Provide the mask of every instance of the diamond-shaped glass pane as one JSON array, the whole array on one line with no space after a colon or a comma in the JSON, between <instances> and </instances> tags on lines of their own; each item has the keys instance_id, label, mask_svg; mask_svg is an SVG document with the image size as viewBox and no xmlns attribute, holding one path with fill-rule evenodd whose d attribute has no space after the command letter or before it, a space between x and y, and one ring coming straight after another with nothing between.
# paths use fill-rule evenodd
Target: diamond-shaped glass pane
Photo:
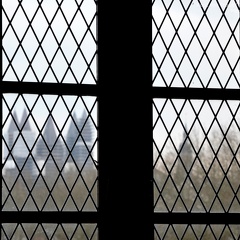
<instances>
[{"instance_id":1,"label":"diamond-shaped glass pane","mask_svg":"<svg viewBox=\"0 0 240 240\"><path fill-rule=\"evenodd\" d=\"M31 239L35 240L56 239L66 239L73 240L77 239L92 240L98 240L97 236L98 230L96 224L16 224L2 224L2 239Z\"/></svg>"},{"instance_id":2,"label":"diamond-shaped glass pane","mask_svg":"<svg viewBox=\"0 0 240 240\"><path fill-rule=\"evenodd\" d=\"M2 122L3 132L3 167L2 171L3 175L2 183L3 187L2 196L3 210L10 210L23 211L27 210L38 211L74 211L97 210L97 178L98 174L97 167L97 103L95 97L88 97L23 94L24 95L12 94L4 94L2 103L3 107L3 118Z\"/></svg>"},{"instance_id":3,"label":"diamond-shaped glass pane","mask_svg":"<svg viewBox=\"0 0 240 240\"><path fill-rule=\"evenodd\" d=\"M45 82L96 84L96 51L97 47L96 42L96 4L95 0L69 0L59 1L55 0L41 1L34 0L14 1L2 0L2 62L3 68L2 75L3 81Z\"/></svg>"},{"instance_id":4,"label":"diamond-shaped glass pane","mask_svg":"<svg viewBox=\"0 0 240 240\"><path fill-rule=\"evenodd\" d=\"M195 1L171 0L173 1L152 0L152 27L153 79L153 86L183 87L218 88L239 88L240 84L240 49L239 30L240 32L239 21L240 17L239 12L239 1L221 1L217 0Z\"/></svg>"},{"instance_id":5,"label":"diamond-shaped glass pane","mask_svg":"<svg viewBox=\"0 0 240 240\"><path fill-rule=\"evenodd\" d=\"M204 239L208 240L229 239L239 239L240 234L240 230L239 226L235 225L189 225L183 224L179 225L175 224L171 225L161 224L156 224L154 227L154 239L157 240L171 240L186 239L197 240Z\"/></svg>"},{"instance_id":6,"label":"diamond-shaped glass pane","mask_svg":"<svg viewBox=\"0 0 240 240\"><path fill-rule=\"evenodd\" d=\"M239 190L240 174L240 152L239 148L240 144L240 101L200 100L158 99L154 99L153 104L154 168L154 193L155 211L174 212L240 212L240 194Z\"/></svg>"}]
</instances>

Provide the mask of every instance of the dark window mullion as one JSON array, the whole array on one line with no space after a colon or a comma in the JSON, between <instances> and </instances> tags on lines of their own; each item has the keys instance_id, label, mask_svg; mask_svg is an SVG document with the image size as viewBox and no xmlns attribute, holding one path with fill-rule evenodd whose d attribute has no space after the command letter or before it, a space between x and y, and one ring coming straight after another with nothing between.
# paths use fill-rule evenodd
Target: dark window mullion
<instances>
[{"instance_id":1,"label":"dark window mullion","mask_svg":"<svg viewBox=\"0 0 240 240\"><path fill-rule=\"evenodd\" d=\"M230 89L210 88L187 88L167 87L153 87L152 90L152 97L155 98L161 98L182 99L194 99L213 100L240 100L240 89Z\"/></svg>"},{"instance_id":2,"label":"dark window mullion","mask_svg":"<svg viewBox=\"0 0 240 240\"><path fill-rule=\"evenodd\" d=\"M97 87L97 85L87 84L78 84L56 83L50 83L28 82L12 82L5 81L1 82L1 92L4 93L9 93L30 94L40 94L61 95L67 95L86 96L97 96L98 92Z\"/></svg>"},{"instance_id":3,"label":"dark window mullion","mask_svg":"<svg viewBox=\"0 0 240 240\"><path fill-rule=\"evenodd\" d=\"M240 213L215 213L217 212L211 213L199 213L201 212L187 213L176 212L174 213L165 213L157 212L155 213L154 214L154 224L199 224L197 225L206 224L217 224L224 225L228 224L231 225L240 224Z\"/></svg>"},{"instance_id":4,"label":"dark window mullion","mask_svg":"<svg viewBox=\"0 0 240 240\"><path fill-rule=\"evenodd\" d=\"M98 221L98 213L96 212L91 212L83 211L85 212L69 211L59 212L53 211L44 211L40 212L32 211L5 211L1 212L1 222L4 223L37 223L60 223L58 224L65 223L92 223L96 224Z\"/></svg>"},{"instance_id":5,"label":"dark window mullion","mask_svg":"<svg viewBox=\"0 0 240 240\"><path fill-rule=\"evenodd\" d=\"M195 224L200 225L205 224L233 225L240 225L240 213L222 213L210 212L206 213L188 212L189 213L171 212L168 213L164 212L154 212L153 223L156 224L191 224ZM188 88L166 87L152 87L152 97L155 98L178 99L187 99L192 100L196 99L207 100L221 100L225 101L232 100L240 100L240 89L231 89L209 88Z\"/></svg>"},{"instance_id":6,"label":"dark window mullion","mask_svg":"<svg viewBox=\"0 0 240 240\"><path fill-rule=\"evenodd\" d=\"M1 93L2 95L6 93L27 94L37 94L64 95L87 96L97 96L97 86L88 84L73 84L51 83L22 82L13 82L1 81L0 85ZM88 211L81 212L77 212L73 211L69 212L60 212L50 211L52 212L42 211L38 212L32 211L18 211L20 212L12 211L1 211L1 223L36 223L36 221L39 223L98 223L98 212L86 212ZM1 197L2 195L2 187L1 188ZM1 204L2 202L2 196L1 198ZM0 184L2 185L2 180Z\"/></svg>"},{"instance_id":7,"label":"dark window mullion","mask_svg":"<svg viewBox=\"0 0 240 240\"><path fill-rule=\"evenodd\" d=\"M151 0L120 2L114 3L110 0L98 2L98 49L99 105L99 212L100 216L99 235L100 240L111 240L117 237L121 239L153 239L153 225L151 220L153 211L152 170L152 124L151 87L152 81L151 70Z\"/></svg>"}]
</instances>

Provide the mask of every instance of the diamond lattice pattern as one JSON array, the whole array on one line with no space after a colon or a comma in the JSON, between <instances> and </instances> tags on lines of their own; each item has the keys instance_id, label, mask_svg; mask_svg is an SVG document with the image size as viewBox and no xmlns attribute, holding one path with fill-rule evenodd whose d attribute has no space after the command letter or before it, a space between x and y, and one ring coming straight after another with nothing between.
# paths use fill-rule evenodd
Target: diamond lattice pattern
<instances>
[{"instance_id":1,"label":"diamond lattice pattern","mask_svg":"<svg viewBox=\"0 0 240 240\"><path fill-rule=\"evenodd\" d=\"M52 239L76 239L97 240L97 226L94 224L2 224L2 235L3 239L26 239L41 240L45 239L49 240Z\"/></svg>"},{"instance_id":2,"label":"diamond lattice pattern","mask_svg":"<svg viewBox=\"0 0 240 240\"><path fill-rule=\"evenodd\" d=\"M2 196L3 210L20 211L58 211L75 210L82 211L86 210L97 211L97 160L96 156L97 146L97 132L96 117L97 105L95 97L57 96L52 95L8 94L4 94L2 103L3 105L3 163Z\"/></svg>"},{"instance_id":3,"label":"diamond lattice pattern","mask_svg":"<svg viewBox=\"0 0 240 240\"><path fill-rule=\"evenodd\" d=\"M155 211L172 212L240 212L240 148L240 127L239 123L240 119L240 101L196 100L162 99L155 99L153 103L153 113L154 157L154 186Z\"/></svg>"},{"instance_id":4,"label":"diamond lattice pattern","mask_svg":"<svg viewBox=\"0 0 240 240\"><path fill-rule=\"evenodd\" d=\"M239 240L240 232L239 226L233 225L184 225L186 224L179 225L175 224L171 225L164 225L158 224L160 225L155 225L155 229L154 233L155 233L154 239L157 240L176 240L185 239L198 240L198 239L209 240L230 239Z\"/></svg>"},{"instance_id":5,"label":"diamond lattice pattern","mask_svg":"<svg viewBox=\"0 0 240 240\"><path fill-rule=\"evenodd\" d=\"M35 0L25 0L21 1L15 0L2 0L2 45L3 81L53 82L76 83L81 83L96 84L96 4L94 0Z\"/></svg>"},{"instance_id":6,"label":"diamond lattice pattern","mask_svg":"<svg viewBox=\"0 0 240 240\"><path fill-rule=\"evenodd\" d=\"M239 1L235 0L208 0L204 1L198 0L185 1L181 0L153 0L152 7L152 13L153 17L152 22L153 36L152 34L153 48L153 86L160 86L189 87L196 87L233 88L239 88L240 84L240 59L239 26L240 8Z\"/></svg>"}]
</instances>

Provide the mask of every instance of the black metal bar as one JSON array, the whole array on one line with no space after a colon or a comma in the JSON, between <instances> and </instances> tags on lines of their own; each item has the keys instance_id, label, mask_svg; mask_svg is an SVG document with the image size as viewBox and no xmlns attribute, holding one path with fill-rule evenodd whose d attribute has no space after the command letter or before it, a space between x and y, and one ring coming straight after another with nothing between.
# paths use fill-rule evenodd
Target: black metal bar
<instances>
[{"instance_id":1,"label":"black metal bar","mask_svg":"<svg viewBox=\"0 0 240 240\"><path fill-rule=\"evenodd\" d=\"M55 83L50 83L28 82L20 82L2 81L1 83L1 87L0 91L3 93L9 93L30 94L36 94L67 95L89 96L97 96L98 92L98 88L97 85L85 84L77 84Z\"/></svg>"},{"instance_id":2,"label":"black metal bar","mask_svg":"<svg viewBox=\"0 0 240 240\"><path fill-rule=\"evenodd\" d=\"M99 216L98 212L73 212L75 211L67 212L48 212L50 211L35 212L25 211L19 212L2 211L1 214L1 223L20 223L18 222L25 223L98 223Z\"/></svg>"},{"instance_id":3,"label":"black metal bar","mask_svg":"<svg viewBox=\"0 0 240 240\"><path fill-rule=\"evenodd\" d=\"M4 93L37 94L45 94L68 95L95 96L97 96L99 89L98 85L86 84L47 83L29 82L15 82L3 81L1 84L1 92ZM218 100L240 100L240 89L234 89L200 88L188 88L166 87L152 87L152 98L164 98L187 99L195 99ZM105 91L119 92L122 88L118 88L119 84L113 85L111 83ZM125 97L124 92L120 92L123 100ZM132 90L132 96L134 96L134 90ZM128 90L131 91L131 89Z\"/></svg>"},{"instance_id":4,"label":"black metal bar","mask_svg":"<svg viewBox=\"0 0 240 240\"><path fill-rule=\"evenodd\" d=\"M154 224L240 224L240 213L154 213L154 215L153 220Z\"/></svg>"},{"instance_id":5,"label":"black metal bar","mask_svg":"<svg viewBox=\"0 0 240 240\"><path fill-rule=\"evenodd\" d=\"M151 0L137 1L119 1L106 0L98 2L98 38L99 88L100 92L98 100L99 112L99 209L101 218L99 228L99 240L111 240L115 238L124 239L153 239L153 226L151 221L153 201L152 181L152 103L151 92L152 78L151 74L152 70L151 61L152 56L151 11Z\"/></svg>"},{"instance_id":6,"label":"black metal bar","mask_svg":"<svg viewBox=\"0 0 240 240\"><path fill-rule=\"evenodd\" d=\"M18 212L3 211L1 214L1 223L15 223L19 222L26 223L98 223L100 217L98 212L51 212L47 211L39 212L32 212L28 211ZM153 224L234 224L240 224L240 213L153 213ZM119 211L114 211L114 213L117 217L119 215ZM121 220L126 221L127 216Z\"/></svg>"},{"instance_id":7,"label":"black metal bar","mask_svg":"<svg viewBox=\"0 0 240 240\"><path fill-rule=\"evenodd\" d=\"M153 87L152 90L152 97L155 98L165 98L186 99L195 99L214 100L240 100L240 89L232 89L202 88L187 88L167 87Z\"/></svg>"}]
</instances>

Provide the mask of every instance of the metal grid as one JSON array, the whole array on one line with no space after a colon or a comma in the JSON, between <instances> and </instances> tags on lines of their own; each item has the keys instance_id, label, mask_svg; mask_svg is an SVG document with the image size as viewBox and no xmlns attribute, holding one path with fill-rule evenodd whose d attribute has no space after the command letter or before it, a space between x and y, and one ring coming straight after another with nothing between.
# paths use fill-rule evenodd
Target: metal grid
<instances>
[{"instance_id":1,"label":"metal grid","mask_svg":"<svg viewBox=\"0 0 240 240\"><path fill-rule=\"evenodd\" d=\"M189 239L193 240L202 239L210 240L227 239L239 239L240 229L239 231L239 226L233 225L213 225L215 224L207 225L193 225L195 224L189 225L184 224L182 225L172 224L170 225L155 225L155 239Z\"/></svg>"},{"instance_id":2,"label":"metal grid","mask_svg":"<svg viewBox=\"0 0 240 240\"><path fill-rule=\"evenodd\" d=\"M3 138L4 153L3 170L3 188L2 205L4 211L65 211L69 210L76 211L97 210L97 161L95 157L97 147L96 102L96 98L69 96L26 95L6 94L3 97ZM17 116L22 109L21 119ZM80 190L81 194L77 194Z\"/></svg>"},{"instance_id":3,"label":"metal grid","mask_svg":"<svg viewBox=\"0 0 240 240\"><path fill-rule=\"evenodd\" d=\"M229 51L231 45L233 48L239 50L239 44L237 40L239 38L237 36L239 30L238 23L239 23L239 16L233 22L229 23L228 17L225 17L229 8L215 1L209 1L209 4L201 6L199 9L202 17L200 18L198 23L201 23L197 29L198 34L193 34L194 36L192 40L189 40L189 42L181 43L182 36L178 35L178 31L175 30L180 30L182 22L186 22L187 25L190 24L190 29L193 29L191 22L193 21L189 21L189 13L192 8L192 4L200 3L200 1L191 1L191 3L183 3L181 1L159 1L160 5L163 6L163 14L161 16L164 16L164 19L171 22L170 24L174 29L174 35L169 35L171 39L172 37L173 41L180 42L180 44L174 42L167 43L168 34L162 35L162 29L160 28L159 22L157 22L155 16L153 18L153 39L156 38L163 40L163 49L165 51L165 55L160 56L160 61L158 60L159 52L157 54L153 51L153 75L154 75L153 84L154 86L162 86L165 87L181 86L181 87L192 86L206 88L213 87L224 89L225 86L227 89L229 87L239 88L239 83L238 83L238 70L237 70L239 65L239 56L238 53L231 62L228 62L228 55L226 52ZM6 14L4 12L3 17L6 24L4 26L5 27L5 33L9 31L14 36L13 39L15 39L17 35L22 41L17 39L15 44L20 47L16 47L12 49L15 49L14 53L11 53L10 57L9 54L7 54L4 48L4 54L6 65L4 67L4 81L28 82L28 81L47 82L48 81L57 83L84 83L85 79L87 84L88 82L85 77L78 78L72 75L71 69L73 69L73 59L75 58L70 54L70 57L65 55L66 49L64 50L64 55L60 49L63 49L63 41L68 33L71 39L74 40L69 32L70 28L73 28L73 25L69 24L58 36L52 35L51 27L50 28L42 28L45 29L45 33L49 33L51 35L50 38L54 38L53 45L57 43L58 47L53 49L52 55L46 57L42 57L44 63L46 64L45 67L43 65L43 73L39 70L38 77L34 76L34 73L31 73L32 69L32 63L36 59L37 51L40 51L40 59L43 54L42 47L39 48L39 50L36 49L31 53L25 54L21 45L24 39L24 35L26 32L23 27L23 32L16 33L13 31L12 26L13 24L11 20L12 17L6 17ZM120 55L126 53L126 51L124 52L124 49L129 44L123 41L123 48L119 47L117 52L107 51L107 57L100 59L103 60L101 63L101 66L106 72L101 77L107 77L105 83L100 86L105 89L112 84L112 77L115 72L115 68L120 63L119 60L113 57L113 55L124 56L124 55ZM64 1L52 1L57 7L46 19L44 12L46 11L42 11L44 1L40 1L33 2L41 7L36 7L36 11L29 11L30 15L31 16L31 13L35 13L38 12L45 20L50 17L50 20L46 21L47 23L51 23L52 29L55 21L56 24L57 14L60 20L62 17L64 18L64 25L67 23L66 19L64 18L64 15L62 15L62 11L64 8ZM124 237L126 230L132 230L133 226L131 221L133 220L142 226L144 230L148 230L151 229L151 232L153 231L152 225L150 224L146 228L145 224L148 224L146 219L136 213L131 213L132 206L129 206L129 203L122 201L122 205L119 205L120 209L124 210L124 214L128 208L130 215L126 228L119 234ZM126 30L124 28L114 28L113 32L109 35L106 30L108 28L102 28L103 31L99 31L99 36L100 42L102 41L102 46L106 50L110 48L111 50L117 46L114 45L115 43L112 43L112 34L114 37L122 37L121 39L124 39L124 31L120 29ZM135 164L129 165L129 172L134 169L136 173L140 170L141 177L139 174L135 176L140 176L139 179L143 179L140 187L139 184L135 185L136 191L133 192L136 193L136 196L141 196L143 187L147 193L151 193L148 191L151 186L148 185L149 184L148 176L144 180L142 176L144 177L149 174L143 174L143 168L146 170L145 165L150 162L149 159L146 160L147 162L144 162L143 167L137 165L133 166ZM12 89L12 91L18 93L18 91L26 93L27 92L42 94L49 92L49 89L44 89L44 86L52 86L52 85L32 85L33 84L17 85L12 85L8 83L1 85L4 86L4 89L11 92L9 89L11 89L11 86L20 86L20 89ZM112 236L115 236L119 228L116 226L115 221L117 221L116 214L112 212L110 215L104 215L109 217L112 216L115 221L108 222L104 218L101 219L104 223L100 222L103 230L101 231L102 233L103 240L105 236L104 234L108 235L107 239L112 239ZM78 88L77 90L70 87L69 85L61 86L58 85L56 90L50 90L50 93L54 95L55 94L62 93L64 92L71 95L87 90L89 94L89 88L85 88L84 84L83 85L83 88ZM221 27L216 27L222 25L222 23L230 29L230 34L228 30L228 38L232 40L229 42L218 42L215 32ZM194 94L195 91L187 91L187 95L181 95L183 92L179 91L177 94L176 89L172 88L173 91L169 90L169 88L163 89L160 92L165 92L161 97L166 95L169 100L170 97L178 96L178 93L180 93L182 99L188 98ZM210 32L213 33L211 36L214 36L211 41L211 37L205 42L204 45L201 45L202 39L199 38L200 25L203 27L207 23L208 28L210 28ZM216 4L220 12L220 15L224 17L220 17L216 23L217 25L212 25L212 22L210 23L210 9L213 2ZM191 177L189 177L188 170L193 169L184 167L183 161L180 161L182 163L182 167L186 173L183 181L182 187L176 189L178 196L176 197L177 201L180 200L183 203L181 195L183 191L184 186L187 181L192 181ZM193 151L198 151L199 149L194 148L196 147L191 145L193 140L188 136L191 133L191 128L185 128L185 125L183 121L180 121L180 126L183 130L187 140L186 142L190 142L190 148L193 148ZM102 193L106 193L106 195L111 195L112 192L115 198L119 196L116 192L109 188L108 182L109 179L103 179L104 184L101 186ZM191 59L194 59L190 50L190 45L192 47L198 46L200 52L203 52L201 56L204 55L203 59L195 59L195 62L191 62ZM173 6L177 5L181 7L182 15L180 14L180 20L176 26L176 22L171 20L174 12L173 9L175 8ZM55 61L57 54L59 57L58 59L61 64L59 65L62 66L65 65L65 67L62 68L63 72L58 73L58 76L54 76L55 68L52 70L53 63ZM209 52L214 41L214 46L217 46L218 49L218 56L220 60L216 62L216 59L208 59ZM36 216L39 217L40 216L45 216L41 218L37 218L43 220L44 218L45 220L49 217L51 222L59 222L60 220L56 217L60 215L44 214L44 211L41 211L39 216L39 211ZM18 64L15 64L19 53L23 55L25 60L23 60L29 64L29 68L23 65L21 69L17 69ZM133 87L134 90L136 86L138 86L139 79L143 77L136 73L130 75L131 79L138 79L130 84L130 87ZM132 100L135 96L137 100L142 99L141 91L136 91L139 94L134 94L135 91L129 91L127 97ZM132 130L132 125L130 131L129 122L124 121L119 124L122 128L119 127L120 130L118 130L120 134L121 128L125 134L126 128L129 132ZM145 57L149 58L148 51L144 52L138 62L140 66L144 66L146 62L147 64L150 62L147 60L145 62L141 60L146 59ZM16 11L26 16L22 8L24 1L20 2L15 1ZM24 214L14 215L8 215L3 212L4 220L10 220L10 222L15 222L13 221L14 216L18 216L18 220L21 219L19 216L24 216ZM234 195L233 199L239 203L238 189L230 185L230 189ZM110 13L110 19L116 19L114 16L122 16L122 12L120 11L126 8L126 5L124 6L121 5L120 10L111 15ZM230 172L223 168L222 163L219 160L213 160L219 169L220 168L223 174ZM175 44L177 46L177 49L181 49L184 52L184 59L180 53L180 61L179 58L177 59L177 53L172 46ZM132 42L136 42L134 36L140 36L137 33L141 31L137 31L144 28L139 28L139 24L135 24L137 30L131 35ZM109 24L109 15L101 15L100 26L103 22L108 25ZM139 237L146 236L147 233L149 237L151 234L150 232L146 233L147 231L143 231L143 233L129 233L132 236L139 236ZM110 106L107 104L109 101L109 93L107 94L107 97L103 94L100 99L105 105ZM228 69L227 75L222 76L218 71L222 69L220 66L221 64ZM109 150L106 151L109 148L109 144L115 149L115 146L107 141L110 138L102 139L105 140L105 153L110 151ZM207 78L204 78L203 72L201 68L207 65L209 71L208 74L210 73ZM166 68L163 68L164 64L168 66L174 66L172 68L167 69L167 72L173 73L173 76L169 77L164 71ZM67 222L72 223L74 220L71 217L74 216L76 217L83 216L74 214L74 212L72 214L68 215ZM139 114L138 117L140 116L140 112L142 113L142 107L151 106L147 104L145 105L144 101L140 102L143 103L139 109L136 110L136 113ZM122 83L123 79L122 79L124 75L124 80L127 74L126 71L122 71L123 73L116 77ZM45 39L44 34L35 37L38 43L43 43L44 41L41 42L42 39ZM149 206L142 205L141 208L143 211L149 213L149 210L152 206ZM155 232L160 240L163 236L161 231L157 230L157 227L155 226ZM121 109L121 104L118 105L119 109L111 112L111 113L115 117L120 115L116 113ZM22 229L22 231L27 231L23 229L26 227L22 224L10 225L14 227L19 226L17 228ZM207 180L208 179L208 170L213 168L209 167L207 171L203 166L202 169ZM84 72L88 71L89 74L91 75L90 83L96 83L96 81L90 72L89 69ZM170 136L172 133L166 126L167 135L169 134L170 143L174 137ZM148 201L151 194L146 194L148 196L142 200L143 203L149 203L150 201ZM156 108L153 103L154 108L157 109L156 112L160 112L165 109L165 106L161 109L161 105L160 108L157 105ZM138 203L141 200L136 198L134 199L133 193L131 196L133 198L131 203ZM107 117L109 109L105 110L105 107L102 105L101 110L106 113L104 117ZM102 210L112 210L112 206L108 207L106 202ZM141 39L143 40L141 43L144 43L143 46L149 40L148 37L145 38L143 35ZM190 205L183 205L183 208L186 212L192 209L189 207ZM158 47L157 40L153 40L153 50ZM190 71L192 74L187 71L188 74L184 75L186 73L184 70L186 66L190 66ZM232 1L234 8L240 9L236 1ZM214 193L217 195L219 189L211 186ZM143 121L140 122L144 123L144 120L149 120L150 115L146 114L146 117L143 117ZM157 198L154 199L161 199L159 197L162 194L161 190L158 193L159 187L157 191ZM121 87L121 90L124 90L128 83L124 82ZM218 118L216 112L214 116L215 120L214 121L218 124L219 119ZM115 59L116 61L111 61L106 68L106 63L109 59ZM80 6L83 2L76 4L76 1L71 1L75 6ZM101 165L103 172L108 170L108 167ZM122 176L122 172L121 173L115 169L117 174L113 174L117 176ZM89 218L86 218L84 221L81 217L77 219L80 219L79 221L88 222ZM125 59L128 63L134 59L134 56L131 56L133 58ZM124 181L127 187L129 183L128 180L131 179L130 177ZM31 88L32 86L41 86L38 90ZM122 97L121 94L117 94L118 91L115 92L116 94L113 99L116 99L116 96ZM136 49L135 47L133 52L136 54L139 52L139 48ZM224 213L229 209L229 206L224 206ZM134 118L135 110L131 117L136 120L132 122L138 122L136 118ZM176 150L177 146L174 147L174 150L180 155L179 149ZM110 121L101 121L113 126ZM170 207L164 203L167 210L167 215ZM61 219L63 219L66 215L63 210ZM174 232L176 232L177 227L170 227ZM153 11L157 2L157 1L153 1ZM92 51L93 55L90 56L89 59L92 59L91 56L94 58L95 50ZM110 176L112 181L118 178L114 176ZM102 202L105 200L105 196L101 195L101 200ZM144 4L141 5L141 10L146 9ZM110 234L108 234L109 230L109 224L112 226ZM132 13L124 16L129 20L129 17ZM78 12L78 17L81 9L81 7L76 10ZM117 25L116 26L121 26L121 24L117 21L115 22ZM205 96L202 95L202 98L208 100L205 98L210 96L209 95ZM207 131L204 127L201 128L204 133ZM177 234L177 239L181 238L181 234ZM125 190L120 188L118 190L124 193ZM158 220L153 222L158 223L159 219L162 219L162 214ZM56 224L55 226L59 226L60 229L62 229L62 225ZM236 161L233 160L229 163L236 164ZM10 16L14 16L14 19L17 15L14 15L14 13L11 13ZM74 21L73 15L69 18L72 19L72 24ZM144 19L145 24L145 17L143 15L139 19ZM214 94L217 93L218 97L220 92L213 91ZM153 87L153 92L156 90L158 91L159 89ZM59 138L62 139L61 134L63 133L59 132ZM150 19L152 17L146 14L145 16ZM225 139L224 131L220 130ZM35 19L35 16L29 17L29 19ZM110 97L113 97L114 91L110 94ZM104 39L103 34L107 35L107 38ZM209 92L200 91L200 93L209 93ZM35 77L31 77L31 78L27 77L28 73L30 77L31 75ZM14 118L14 113L12 113L11 118ZM214 155L218 150L213 150ZM141 159L143 154L138 154ZM102 9L108 5L102 5ZM131 155L132 159L135 159L135 156ZM174 102L173 109L177 103ZM181 119L181 116L177 117L178 120ZM35 34L32 32L32 28L28 28L31 29L31 34ZM225 141L225 144L228 146L228 142ZM209 228L210 225L206 225L206 228ZM90 88L91 96L94 92L91 92L91 88ZM108 163L113 163L108 159ZM222 180L220 185L224 185ZM28 23L31 23L26 17ZM156 120L156 123L162 120ZM103 127L106 130L108 126ZM169 176L170 181L173 179ZM174 59L170 57L174 55ZM88 64L84 61L90 67L90 62ZM173 76L177 76L176 80ZM159 93L155 95L159 97ZM198 115L196 115L196 119L198 119ZM147 136L149 132L146 130ZM144 89L148 92L149 89ZM177 112L182 112L178 109ZM168 119L163 121L168 122ZM225 181L227 178L222 178ZM56 204L61 209L60 205ZM214 232L215 235L215 230L209 232ZM22 88L27 87L25 90ZM90 23L93 18L90 19ZM129 26L129 23L125 26ZM201 41L198 41L198 37ZM84 58L81 53L81 57ZM64 60L68 58L68 61ZM37 61L39 64L41 61ZM86 76L83 73L82 76ZM142 86L148 86L148 84ZM228 93L228 96L232 95ZM105 154L105 157L109 155ZM143 156L149 156L149 154ZM61 179L61 173L59 175ZM172 218L170 222L174 220ZM187 229L187 225L184 225ZM136 105L137 101L134 102ZM137 134L136 128L135 133ZM122 167L121 170L125 169ZM164 24L166 20L163 21ZM20 52L15 54L15 52ZM104 54L101 53L103 57ZM70 79L68 73L70 74ZM145 100L149 98L144 98ZM103 120L103 115L101 115ZM224 146L220 144L219 146ZM16 213L20 211L15 211ZM188 228L192 229L190 226ZM47 238L52 238L47 236ZM56 29L53 31L56 32ZM29 57L26 57L27 54ZM211 58L214 57L211 55ZM184 79L187 79L187 82ZM130 107L128 108L131 111ZM148 111L149 114L151 111ZM239 168L239 165L236 165ZM21 204L22 207L24 204ZM97 218L94 218L97 221ZM142 224L142 221L145 222ZM28 237L31 239L31 236ZM107 16L105 20L105 16ZM93 21L95 21L95 17ZM166 25L168 29L168 25ZM46 67L46 65L50 67ZM170 107L172 103L170 103ZM151 126L149 126L149 130ZM103 188L107 186L107 188ZM154 213L154 217L156 214ZM181 226L183 222L181 222ZM58 64L54 65L57 66ZM117 144L114 142L115 145ZM157 160L155 161L156 164ZM10 198L12 197L9 195ZM107 19L108 21L105 21ZM131 33L132 31L129 31ZM94 68L94 66L91 65ZM145 73L146 71L143 71ZM144 75L145 76L149 74ZM129 78L126 79L129 80ZM21 136L21 134L18 135ZM140 141L143 141L142 139ZM109 154L110 155L113 156L113 155ZM106 169L103 168L106 167ZM141 191L138 192L141 189ZM218 199L218 197L215 198ZM196 218L193 217L196 220ZM224 226L227 226L226 224ZM195 229L195 227L192 228ZM72 235L69 238L71 238Z\"/></svg>"},{"instance_id":4,"label":"metal grid","mask_svg":"<svg viewBox=\"0 0 240 240\"><path fill-rule=\"evenodd\" d=\"M153 74L152 83L153 89L152 100L153 118L154 182L154 214L155 232L154 239L239 239L240 185L239 175L240 171L239 152L240 141L239 114L240 44L239 40L240 34L239 23L240 19L239 2L234 0L224 1L213 0L209 1L187 1L175 0L169 1L153 0L152 5L152 54Z\"/></svg>"},{"instance_id":5,"label":"metal grid","mask_svg":"<svg viewBox=\"0 0 240 240\"><path fill-rule=\"evenodd\" d=\"M158 99L154 101L154 120L155 174L155 211L174 212L240 212L239 177L240 170L239 155L239 145L240 141L239 136L239 101L233 101L203 100Z\"/></svg>"},{"instance_id":6,"label":"metal grid","mask_svg":"<svg viewBox=\"0 0 240 240\"><path fill-rule=\"evenodd\" d=\"M94 0L65 0L59 1L55 0L41 1L36 0L32 1L28 0L20 1L14 0L10 2L2 0L2 40L3 44L2 51L3 70L2 77L3 81L38 82L73 83L85 83L96 84L96 4Z\"/></svg>"},{"instance_id":7,"label":"metal grid","mask_svg":"<svg viewBox=\"0 0 240 240\"><path fill-rule=\"evenodd\" d=\"M98 166L97 150L98 146L97 131L97 97L95 87L97 83L96 70L97 47L96 34L97 7L95 0L40 0L7 1L3 0L1 4L2 30L2 79L1 83L2 123L2 157L1 204L2 208L1 217L1 239L98 239Z\"/></svg>"},{"instance_id":8,"label":"metal grid","mask_svg":"<svg viewBox=\"0 0 240 240\"><path fill-rule=\"evenodd\" d=\"M240 62L239 51L240 47L239 38L239 13L240 8L238 0L220 1L216 0L206 1L194 0L185 2L180 0L165 1L159 0L153 0L153 58L153 86L176 87L221 88L239 88L239 74Z\"/></svg>"},{"instance_id":9,"label":"metal grid","mask_svg":"<svg viewBox=\"0 0 240 240\"><path fill-rule=\"evenodd\" d=\"M97 228L95 224L38 224L26 224L23 223L19 224L3 224L2 235L2 239L23 239L23 238L36 240L45 239L54 239L52 240L59 239L84 239L93 240L97 239Z\"/></svg>"}]
</instances>

